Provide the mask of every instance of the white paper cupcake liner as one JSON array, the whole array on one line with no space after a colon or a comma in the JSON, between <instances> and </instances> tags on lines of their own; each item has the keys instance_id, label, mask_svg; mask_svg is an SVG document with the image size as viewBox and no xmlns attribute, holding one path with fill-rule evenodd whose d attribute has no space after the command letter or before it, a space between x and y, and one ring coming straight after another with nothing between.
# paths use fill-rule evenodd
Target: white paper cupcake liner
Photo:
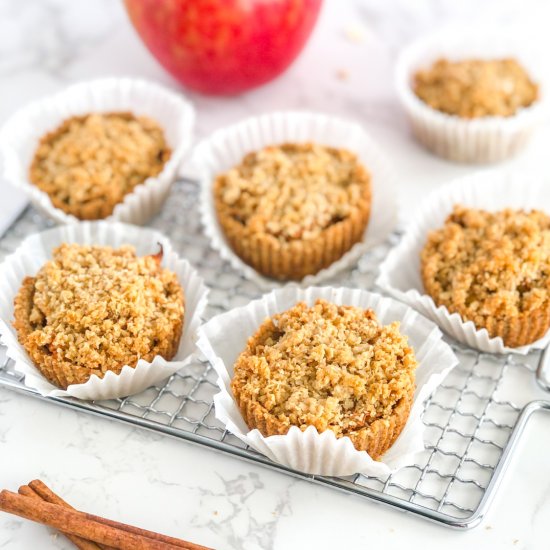
<instances>
[{"instance_id":1,"label":"white paper cupcake liner","mask_svg":"<svg viewBox=\"0 0 550 550\"><path fill-rule=\"evenodd\" d=\"M414 463L414 455L424 449L423 435L425 427L421 419L424 401L458 362L451 348L442 340L440 330L432 323L407 306L392 299L358 289L323 287L312 287L305 289L290 285L276 290L246 305L215 317L200 328L197 345L216 370L220 392L214 397L216 416L230 432L259 452L276 462L293 469L315 475L344 476L359 473L378 476L388 474L407 464ZM265 437L257 429L249 430L233 397L230 385L234 364L239 354L245 349L247 341L267 317L286 310L303 300L311 306L319 297L340 305L349 305L374 309L381 323L386 324L397 320L401 322L401 331L408 336L419 364L416 374L416 390L409 418L400 436L379 462L371 459L367 452L357 451L348 437L336 438L331 431L320 433L312 426L303 432L297 427L292 427L287 434Z\"/></svg>"},{"instance_id":2,"label":"white paper cupcake liner","mask_svg":"<svg viewBox=\"0 0 550 550\"><path fill-rule=\"evenodd\" d=\"M15 370L25 375L25 385L36 389L42 396L70 396L88 400L112 399L138 393L170 376L188 364L195 349L196 336L207 301L207 289L202 279L188 261L180 258L173 250L169 240L159 232L123 224L100 221L66 225L33 235L25 239L17 250L0 265L0 338L7 347L7 355L15 361ZM184 326L179 347L175 356L170 362L158 355L150 362L140 359L134 369L125 365L119 375L109 372L102 378L94 375L84 384L70 385L66 390L62 390L49 383L37 369L18 340L16 331L12 325L14 317L14 299L25 277L35 275L47 260L51 258L53 249L63 243L92 244L119 247L125 244L133 245L138 256L158 253L160 243L163 248L162 266L176 273L185 295Z\"/></svg>"},{"instance_id":3,"label":"white paper cupcake liner","mask_svg":"<svg viewBox=\"0 0 550 550\"><path fill-rule=\"evenodd\" d=\"M547 91L548 73L540 66L541 52L529 49L532 42L520 37L485 28L447 28L415 41L402 52L396 65L396 84L398 96L405 110L416 138L429 150L440 156L454 161L470 163L488 163L501 161L511 157L523 148L535 129L547 116ZM430 107L416 96L412 87L413 76L419 69L428 68L441 57L453 60L472 58L485 59L512 57L520 62L539 86L539 99L532 106L520 110L516 115L509 117L486 117L470 120L440 112Z\"/></svg>"},{"instance_id":4,"label":"white paper cupcake liner","mask_svg":"<svg viewBox=\"0 0 550 550\"><path fill-rule=\"evenodd\" d=\"M477 329L472 321L464 321L458 313L450 313L445 306L437 307L432 298L425 293L421 277L420 255L430 231L441 228L456 204L493 211L506 208L525 209L540 209L550 213L550 176L541 176L524 172L514 172L499 170L492 170L457 179L427 197L408 226L399 244L392 250L381 265L376 285L389 294L415 308L421 313L434 321L448 334L458 341L481 351L491 353L512 353L525 354L532 348L544 348L550 340L550 331L541 339L529 345L516 348L506 347L501 337L490 338L486 329Z\"/></svg>"},{"instance_id":5,"label":"white paper cupcake liner","mask_svg":"<svg viewBox=\"0 0 550 550\"><path fill-rule=\"evenodd\" d=\"M16 187L24 191L36 207L58 223L73 223L78 221L76 217L54 207L48 195L30 182L28 175L30 166L40 139L48 132L54 130L68 117L102 112L129 111L138 116L147 116L155 120L163 128L166 140L172 151L171 157L158 175L147 179L143 184L139 185L118 204L107 220L114 220L141 225L158 212L164 203L185 154L190 149L195 116L193 106L182 96L170 91L157 84L143 80L126 78L107 78L75 84L56 94L32 103L16 112L5 124L0 131L0 156L2 160L2 177Z\"/></svg>"},{"instance_id":6,"label":"white paper cupcake liner","mask_svg":"<svg viewBox=\"0 0 550 550\"><path fill-rule=\"evenodd\" d=\"M207 139L199 143L193 153L192 159L198 173L201 185L200 211L202 223L214 249L237 270L264 289L282 286L284 283L263 276L241 260L230 247L218 222L212 189L216 176L238 164L246 154L269 145L291 142L315 142L323 145L348 149L355 153L370 173L372 178L372 207L369 222L362 241L356 244L336 262L314 275L307 276L301 281L301 285L310 285L332 277L340 271L354 264L365 251L383 242L394 227L397 217L395 194L395 174L371 137L357 124L329 116L303 112L278 112L247 119L237 124L216 131Z\"/></svg>"}]
</instances>

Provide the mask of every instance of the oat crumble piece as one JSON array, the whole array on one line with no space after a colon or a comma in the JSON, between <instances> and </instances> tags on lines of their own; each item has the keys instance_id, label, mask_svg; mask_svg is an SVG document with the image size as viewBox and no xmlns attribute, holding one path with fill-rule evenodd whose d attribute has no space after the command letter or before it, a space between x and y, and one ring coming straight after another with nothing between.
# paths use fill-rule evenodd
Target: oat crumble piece
<instances>
[{"instance_id":1,"label":"oat crumble piece","mask_svg":"<svg viewBox=\"0 0 550 550\"><path fill-rule=\"evenodd\" d=\"M403 424L406 420L415 387L415 370L417 365L412 348L407 343L407 338L399 332L399 323L381 326L373 311L350 306L338 306L323 300L317 300L314 306L309 307L303 302L266 320L248 342L247 347L235 363L232 385L233 392L250 427L258 427L263 434L286 433L292 425L304 430L309 426L315 426L318 431L332 430L337 437L350 436L357 448L368 450L363 444L375 425L387 427L400 404L407 403ZM374 453L374 459L385 451L402 429L402 424L393 438L387 438L386 447Z\"/></svg>"},{"instance_id":2,"label":"oat crumble piece","mask_svg":"<svg viewBox=\"0 0 550 550\"><path fill-rule=\"evenodd\" d=\"M486 327L491 336L502 336L508 346L522 345L541 337L550 325L550 302L549 298L550 282L550 216L538 210L527 211L508 209L492 212L456 205L442 228L430 233L421 255L422 273L425 289L438 305L445 305L449 311L458 313L466 320L471 320L479 328Z\"/></svg>"},{"instance_id":3,"label":"oat crumble piece","mask_svg":"<svg viewBox=\"0 0 550 550\"><path fill-rule=\"evenodd\" d=\"M54 206L80 219L102 219L112 214L115 206L148 178L159 174L172 153L166 143L163 130L155 121L147 117L120 112L71 117L63 122L59 127L42 138L33 158L29 173L30 181L49 195Z\"/></svg>"},{"instance_id":4,"label":"oat crumble piece","mask_svg":"<svg viewBox=\"0 0 550 550\"><path fill-rule=\"evenodd\" d=\"M458 61L451 61L447 59L439 59L428 69L418 71L414 76L413 88L416 95L429 106L441 112L469 119L490 116L510 117L516 114L519 109L529 107L538 99L538 88L521 65L514 59L495 59L491 60L473 59Z\"/></svg>"},{"instance_id":5,"label":"oat crumble piece","mask_svg":"<svg viewBox=\"0 0 550 550\"><path fill-rule=\"evenodd\" d=\"M27 277L15 300L15 326L20 341L37 367L50 382L64 389L70 384L85 383L93 373L102 378L107 371L119 373L126 364L134 368L140 358L150 361L159 354L169 361L177 351L182 330L184 314L184 298L183 291L174 273L161 267L159 255L137 257L133 247L125 246L115 249L110 247L63 244L53 251L53 257L39 271L35 277Z\"/></svg>"}]
</instances>

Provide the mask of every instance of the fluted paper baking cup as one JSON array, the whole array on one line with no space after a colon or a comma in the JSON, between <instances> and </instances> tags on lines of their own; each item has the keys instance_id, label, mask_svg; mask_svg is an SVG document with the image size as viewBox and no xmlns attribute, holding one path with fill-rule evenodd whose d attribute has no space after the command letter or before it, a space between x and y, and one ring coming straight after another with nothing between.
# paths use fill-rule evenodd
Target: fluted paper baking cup
<instances>
[{"instance_id":1,"label":"fluted paper baking cup","mask_svg":"<svg viewBox=\"0 0 550 550\"><path fill-rule=\"evenodd\" d=\"M191 144L195 116L193 107L182 95L172 92L157 84L143 80L126 78L107 78L75 84L56 94L30 104L13 114L0 131L0 157L2 161L1 176L7 181L27 194L31 202L40 210L58 223L73 223L78 221L76 217L55 207L47 194L29 181L29 169L40 139L47 133L55 129L67 118L94 113L125 111L138 116L147 116L155 120L162 128L167 142L173 153L159 174L149 178L124 197L123 201L115 206L113 213L105 219L141 225L158 212L162 206L177 175L178 168Z\"/></svg>"},{"instance_id":2,"label":"fluted paper baking cup","mask_svg":"<svg viewBox=\"0 0 550 550\"><path fill-rule=\"evenodd\" d=\"M237 270L263 288L281 287L281 282L263 276L241 260L228 244L217 218L213 193L213 186L216 176L240 163L247 153L272 145L288 142L315 142L323 145L347 149L355 153L371 175L372 203L370 218L362 241L356 244L338 260L316 274L307 276L299 283L306 286L332 277L345 268L354 264L365 251L384 241L395 226L397 215L395 196L395 174L371 137L357 124L333 117L305 112L278 112L247 119L237 124L216 131L210 137L198 144L193 153L193 163L198 172L201 184L200 209L202 223L214 249Z\"/></svg>"},{"instance_id":3,"label":"fluted paper baking cup","mask_svg":"<svg viewBox=\"0 0 550 550\"><path fill-rule=\"evenodd\" d=\"M547 93L548 71L540 64L541 54L532 48L532 41L523 39L519 35L505 34L501 31L477 27L445 29L419 39L403 50L396 65L396 84L398 96L411 124L413 133L420 143L439 156L455 161L470 163L488 163L501 161L511 157L523 148L538 125L544 121L548 114L548 102ZM444 113L430 107L417 97L413 90L413 77L418 70L428 68L439 58L446 58L454 61L471 58L480 59L492 59L514 57L525 67L531 77L539 86L539 98L531 107L520 109L515 115L508 117L491 116L474 119L466 119Z\"/></svg>"},{"instance_id":4,"label":"fluted paper baking cup","mask_svg":"<svg viewBox=\"0 0 550 550\"><path fill-rule=\"evenodd\" d=\"M199 329L198 347L217 371L220 391L214 398L216 416L230 432L259 452L276 462L293 469L316 475L343 476L359 473L378 476L388 474L405 465L414 463L415 455L424 449L423 437L425 426L421 419L424 401L442 381L458 361L452 350L442 339L438 328L411 308L390 298L359 289L324 287L301 288L291 285L271 292L245 306L214 317ZM292 427L287 434L264 437L257 429L249 430L234 399L230 385L235 361L246 346L248 338L253 335L266 318L290 308L301 300L312 306L318 297L337 304L373 309L383 325L400 320L400 331L407 335L419 364L416 373L416 389L410 414L406 425L394 444L379 461L375 461L364 451L357 451L348 437L337 438L330 430L320 433L311 425L303 432L297 427Z\"/></svg>"},{"instance_id":5,"label":"fluted paper baking cup","mask_svg":"<svg viewBox=\"0 0 550 550\"><path fill-rule=\"evenodd\" d=\"M123 224L100 221L96 222L84 222L62 226L26 238L17 250L0 265L0 338L7 348L7 354L15 363L15 370L25 375L25 385L36 389L42 396L70 396L88 400L112 399L138 393L170 376L187 365L195 349L196 336L207 301L207 290L202 279L188 261L180 258L173 250L169 240L157 231ZM126 244L134 246L138 256L158 253L159 243L163 246L162 266L175 272L184 291L185 299L184 325L178 351L170 362L158 355L150 362L140 359L135 368L125 365L119 375L108 371L103 378L93 375L86 383L70 385L66 390L59 389L47 381L36 368L18 339L12 324L14 317L14 299L25 277L35 275L47 260L51 259L53 249L63 243L73 243L119 247Z\"/></svg>"},{"instance_id":6,"label":"fluted paper baking cup","mask_svg":"<svg viewBox=\"0 0 550 550\"><path fill-rule=\"evenodd\" d=\"M522 209L540 209L550 213L550 177L516 171L491 170L457 179L427 197L408 226L399 244L392 250L381 265L376 285L384 291L413 307L439 325L441 329L458 341L478 350L491 353L512 353L525 354L532 348L544 348L550 341L550 331L541 339L529 345L516 348L506 347L501 337L491 338L486 328L477 329L472 321L466 321L457 313L450 313L445 306L437 306L432 298L425 293L422 281L420 256L430 231L441 228L456 204L493 211L509 208Z\"/></svg>"}]
</instances>

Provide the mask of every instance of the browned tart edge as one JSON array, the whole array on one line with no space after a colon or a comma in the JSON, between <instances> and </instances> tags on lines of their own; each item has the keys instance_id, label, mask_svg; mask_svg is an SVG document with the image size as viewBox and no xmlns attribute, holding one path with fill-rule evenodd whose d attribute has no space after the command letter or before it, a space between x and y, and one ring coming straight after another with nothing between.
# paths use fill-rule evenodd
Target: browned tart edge
<instances>
[{"instance_id":1,"label":"browned tart edge","mask_svg":"<svg viewBox=\"0 0 550 550\"><path fill-rule=\"evenodd\" d=\"M543 337L550 328L550 302L527 314L511 318L504 318L498 319L494 317L473 321L477 329L485 328L491 337L501 337L504 342L505 346L512 348L519 347L530 344ZM438 294L432 285L432 280L428 278L425 271L424 260L422 260L421 275L425 291L434 301L437 306L446 305L439 301ZM451 311L459 314L464 321L472 320L466 317L463 311L457 309L456 311Z\"/></svg>"},{"instance_id":2,"label":"browned tart edge","mask_svg":"<svg viewBox=\"0 0 550 550\"><path fill-rule=\"evenodd\" d=\"M218 221L231 248L243 261L265 276L280 280L302 280L305 276L315 274L338 260L357 243L361 241L369 220L371 209L371 184L364 186L363 196L351 213L350 216L327 227L313 240L298 240L283 242L264 234L251 234L248 229L228 214L220 197L219 186L215 186L214 197Z\"/></svg>"},{"instance_id":3,"label":"browned tart edge","mask_svg":"<svg viewBox=\"0 0 550 550\"><path fill-rule=\"evenodd\" d=\"M368 427L346 434L351 440L355 448L360 451L366 451L373 460L379 460L382 456L393 444L402 431L408 419L414 396L414 391L412 391L400 400L389 417L373 421ZM237 384L232 386L235 397L243 418L250 429L258 429L264 437L275 435L285 435L289 429L288 425L276 419L273 415L266 413L265 409L259 403L246 399L241 399Z\"/></svg>"}]
</instances>

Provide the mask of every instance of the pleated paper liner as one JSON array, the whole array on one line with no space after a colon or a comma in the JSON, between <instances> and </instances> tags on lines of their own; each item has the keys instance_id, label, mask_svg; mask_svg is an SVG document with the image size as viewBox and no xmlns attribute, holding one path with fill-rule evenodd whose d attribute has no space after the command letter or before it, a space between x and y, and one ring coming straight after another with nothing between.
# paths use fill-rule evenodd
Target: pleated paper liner
<instances>
[{"instance_id":1,"label":"pleated paper liner","mask_svg":"<svg viewBox=\"0 0 550 550\"><path fill-rule=\"evenodd\" d=\"M454 27L444 29L419 39L404 49L398 60L396 68L396 84L398 96L410 122L414 136L429 150L442 157L455 161L467 163L491 163L508 159L520 151L529 140L536 128L548 118L548 71L541 66L541 51L534 48L533 42L500 30L471 26L467 28ZM446 58L455 61L466 59L492 59L512 57L516 59L526 69L530 76L539 86L540 97L533 105L519 110L515 115L508 117L484 117L470 120L444 113L430 107L416 96L412 88L414 74L420 69L429 68L438 58Z\"/></svg>"},{"instance_id":2,"label":"pleated paper liner","mask_svg":"<svg viewBox=\"0 0 550 550\"><path fill-rule=\"evenodd\" d=\"M2 341L7 347L7 354L15 363L15 370L25 375L25 384L37 390L44 396L70 396L88 400L112 399L138 393L170 376L187 365L194 351L197 332L207 301L207 290L202 279L188 261L180 258L173 250L169 241L160 232L123 224L99 221L65 225L26 238L17 250L0 265L0 333ZM18 341L17 334L12 325L14 309L13 301L25 277L35 275L45 262L51 258L53 249L63 243L73 243L119 247L126 244L134 246L138 256L158 253L159 243L163 246L162 266L175 272L184 291L185 299L184 325L178 351L170 362L158 355L150 362L140 359L135 368L125 365L119 375L108 371L103 378L93 375L86 383L70 385L66 390L59 389L46 380L34 365L23 347Z\"/></svg>"},{"instance_id":3,"label":"pleated paper liner","mask_svg":"<svg viewBox=\"0 0 550 550\"><path fill-rule=\"evenodd\" d=\"M362 239L340 258L314 275L308 275L299 282L304 286L314 284L334 276L342 270L354 264L368 250L384 241L395 226L397 215L395 196L395 176L391 167L373 140L359 125L337 118L306 112L280 112L247 119L230 127L218 130L196 147L193 154L193 163L199 174L201 185L201 220L214 249L239 272L265 289L281 286L281 282L261 275L239 257L230 246L217 217L213 194L213 186L216 176L240 163L247 153L261 149L266 146L292 142L313 142L328 146L347 149L355 153L371 175L372 199L370 218Z\"/></svg>"},{"instance_id":4,"label":"pleated paper liner","mask_svg":"<svg viewBox=\"0 0 550 550\"><path fill-rule=\"evenodd\" d=\"M440 330L432 323L404 304L377 294L357 289L322 287L299 288L293 284L273 291L246 305L215 317L200 328L197 345L216 370L220 392L214 397L216 416L228 430L244 442L276 462L303 472L319 475L344 476L359 473L371 475L384 475L413 462L415 454L424 450L423 436L425 427L420 417L424 401L457 363L454 353L442 339ZM265 437L256 429L249 429L233 396L230 385L235 361L240 353L245 349L248 338L253 335L266 318L290 308L301 300L311 305L319 298L341 305L351 305L374 310L382 324L400 321L400 330L407 335L419 364L416 373L416 389L410 413L404 428L391 448L376 462L364 451L356 450L349 437L337 438L330 430L320 433L312 426L303 431L293 426L287 434Z\"/></svg>"},{"instance_id":5,"label":"pleated paper liner","mask_svg":"<svg viewBox=\"0 0 550 550\"><path fill-rule=\"evenodd\" d=\"M184 157L191 146L195 116L193 106L181 96L157 84L140 79L122 78L106 78L71 85L63 91L30 104L13 114L0 131L0 157L2 161L1 175L4 179L27 194L31 202L46 215L58 223L74 223L78 221L76 217L54 206L48 195L29 181L29 169L40 139L47 133L55 129L67 118L94 113L117 112L131 112L137 116L147 116L153 119L162 127L167 142L173 153L160 173L139 185L118 204L107 220L124 222L142 225L160 210L166 199Z\"/></svg>"},{"instance_id":6,"label":"pleated paper liner","mask_svg":"<svg viewBox=\"0 0 550 550\"><path fill-rule=\"evenodd\" d=\"M425 293L421 276L420 255L430 231L440 228L456 204L493 211L506 208L523 209L540 209L550 213L550 177L522 171L510 171L492 170L457 179L428 196L421 205L416 216L411 220L401 241L389 254L381 266L376 285L387 293L409 305L438 324L441 329L458 341L481 351L491 353L512 353L525 354L532 348L539 349L545 347L550 340L550 332L530 345L513 348L505 346L501 337L491 338L487 330L483 328L477 329L473 322L462 319L458 313L450 313L446 307L436 305L433 299Z\"/></svg>"}]
</instances>

